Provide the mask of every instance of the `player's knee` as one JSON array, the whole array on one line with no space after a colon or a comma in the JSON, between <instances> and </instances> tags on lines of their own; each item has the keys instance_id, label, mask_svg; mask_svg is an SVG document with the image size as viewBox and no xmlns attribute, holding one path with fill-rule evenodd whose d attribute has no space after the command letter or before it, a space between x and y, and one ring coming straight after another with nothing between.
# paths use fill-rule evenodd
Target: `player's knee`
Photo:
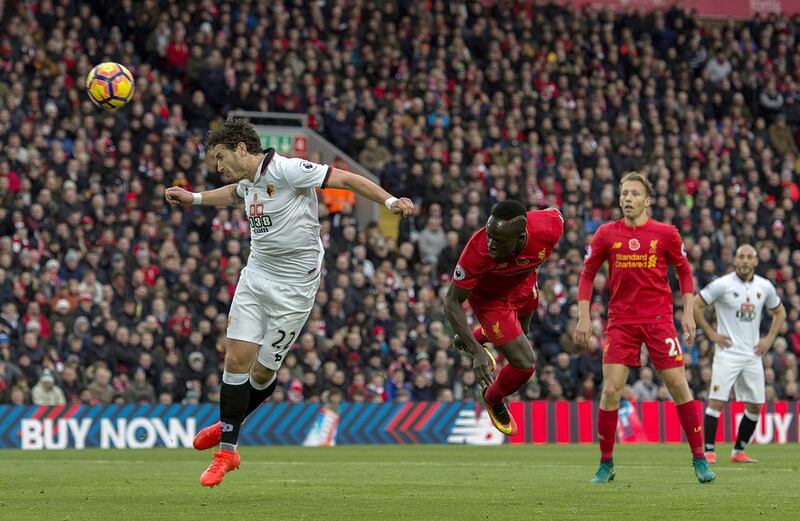
<instances>
[{"instance_id":1,"label":"player's knee","mask_svg":"<svg viewBox=\"0 0 800 521\"><path fill-rule=\"evenodd\" d=\"M251 369L250 374L252 378L256 383L261 384L265 384L271 380L273 375L274 375L274 371L265 367L259 363L255 363Z\"/></svg>"},{"instance_id":2,"label":"player's knee","mask_svg":"<svg viewBox=\"0 0 800 521\"><path fill-rule=\"evenodd\" d=\"M608 402L613 402L615 403L619 401L622 395L624 388L624 383L621 385L619 385L615 382L609 381L603 383L602 395L605 401Z\"/></svg>"}]
</instances>

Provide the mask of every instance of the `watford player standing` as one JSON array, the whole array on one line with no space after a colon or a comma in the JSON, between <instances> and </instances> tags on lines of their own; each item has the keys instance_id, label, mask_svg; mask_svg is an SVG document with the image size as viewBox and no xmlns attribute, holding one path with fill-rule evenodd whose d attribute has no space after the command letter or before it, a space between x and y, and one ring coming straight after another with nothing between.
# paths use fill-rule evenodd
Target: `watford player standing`
<instances>
[{"instance_id":1,"label":"watford player standing","mask_svg":"<svg viewBox=\"0 0 800 521\"><path fill-rule=\"evenodd\" d=\"M615 478L613 454L620 399L631 368L641 366L640 355L642 344L647 347L649 355L677 406L677 412L692 451L694 471L701 484L713 481L716 477L709 467L704 454L702 423L685 376L682 347L674 326L672 294L667 275L668 263L676 267L683 299L682 332L687 346L694 343L696 327L693 316L693 278L680 235L674 226L652 220L646 211L652 202L653 187L644 175L633 172L622 177L620 188L620 205L625 218L601 226L592 239L579 282L579 315L575 338L580 347L588 347L592 333L590 303L595 275L602 264L608 260L610 299L606 336L603 348L603 389L599 406L598 433L601 455L600 466L593 478L592 483L607 483Z\"/></svg>"}]
</instances>

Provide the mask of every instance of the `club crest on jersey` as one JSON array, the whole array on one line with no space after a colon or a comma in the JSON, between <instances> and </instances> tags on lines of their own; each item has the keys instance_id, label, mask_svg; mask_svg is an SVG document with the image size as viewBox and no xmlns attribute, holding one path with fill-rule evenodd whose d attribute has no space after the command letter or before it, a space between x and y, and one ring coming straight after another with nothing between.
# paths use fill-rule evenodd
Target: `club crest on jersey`
<instances>
[{"instance_id":1,"label":"club crest on jersey","mask_svg":"<svg viewBox=\"0 0 800 521\"><path fill-rule=\"evenodd\" d=\"M498 340L502 339L503 336L501 327L499 321L494 323L492 327L492 331L496 339Z\"/></svg>"},{"instance_id":2,"label":"club crest on jersey","mask_svg":"<svg viewBox=\"0 0 800 521\"><path fill-rule=\"evenodd\" d=\"M301 169L306 172L312 172L314 169L314 164L308 161L305 161L301 162Z\"/></svg>"},{"instance_id":3,"label":"club crest on jersey","mask_svg":"<svg viewBox=\"0 0 800 521\"><path fill-rule=\"evenodd\" d=\"M463 269L459 264L455 268L454 273L454 277L453 275L454 280L463 280L465 277L465 273Z\"/></svg>"},{"instance_id":4,"label":"club crest on jersey","mask_svg":"<svg viewBox=\"0 0 800 521\"><path fill-rule=\"evenodd\" d=\"M538 256L539 260L544 261L547 256L547 252L546 248L543 248L543 249L539 251Z\"/></svg>"},{"instance_id":5,"label":"club crest on jersey","mask_svg":"<svg viewBox=\"0 0 800 521\"><path fill-rule=\"evenodd\" d=\"M267 184L266 187L266 191L269 197L273 197L273 196L275 193L275 188L273 184Z\"/></svg>"},{"instance_id":6,"label":"club crest on jersey","mask_svg":"<svg viewBox=\"0 0 800 521\"><path fill-rule=\"evenodd\" d=\"M631 251L635 251L639 250L640 246L641 246L639 242L636 238L633 238L629 240L629 245L628 243L629 248Z\"/></svg>"},{"instance_id":7,"label":"club crest on jersey","mask_svg":"<svg viewBox=\"0 0 800 521\"><path fill-rule=\"evenodd\" d=\"M655 240L651 240L650 242L650 246L649 253L654 254L658 253L657 252L657 247L658 241L657 239Z\"/></svg>"}]
</instances>

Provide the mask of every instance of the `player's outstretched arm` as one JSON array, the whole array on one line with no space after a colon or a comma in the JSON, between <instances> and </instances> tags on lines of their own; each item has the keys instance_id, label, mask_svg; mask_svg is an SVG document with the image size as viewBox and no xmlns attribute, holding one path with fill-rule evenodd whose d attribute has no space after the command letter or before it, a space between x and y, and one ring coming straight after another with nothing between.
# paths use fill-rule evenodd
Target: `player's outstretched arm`
<instances>
[{"instance_id":1,"label":"player's outstretched arm","mask_svg":"<svg viewBox=\"0 0 800 521\"><path fill-rule=\"evenodd\" d=\"M694 300L693 313L696 324L700 327L711 342L724 349L731 346L731 340L728 336L720 335L714 330L706 319L705 315L705 311L707 307L703 298L699 295L695 295Z\"/></svg>"},{"instance_id":2,"label":"player's outstretched arm","mask_svg":"<svg viewBox=\"0 0 800 521\"><path fill-rule=\"evenodd\" d=\"M166 199L170 204L186 206L197 205L203 205L220 207L237 206L244 202L237 192L237 184L230 184L217 189L196 193L190 192L180 187L170 187L165 190L165 195Z\"/></svg>"},{"instance_id":3,"label":"player's outstretched arm","mask_svg":"<svg viewBox=\"0 0 800 521\"><path fill-rule=\"evenodd\" d=\"M463 308L463 304L471 293L471 289L460 288L451 283L445 297L445 315L452 328L464 343L464 349L472 358L477 381L484 386L492 385L493 362L481 344L475 338L468 324L466 315Z\"/></svg>"},{"instance_id":4,"label":"player's outstretched arm","mask_svg":"<svg viewBox=\"0 0 800 521\"><path fill-rule=\"evenodd\" d=\"M384 204L393 214L399 214L405 217L412 215L414 210L414 203L408 198L403 197L399 199L393 196L378 185L364 177L345 170L333 168L327 182L326 187L350 190L379 204Z\"/></svg>"}]
</instances>

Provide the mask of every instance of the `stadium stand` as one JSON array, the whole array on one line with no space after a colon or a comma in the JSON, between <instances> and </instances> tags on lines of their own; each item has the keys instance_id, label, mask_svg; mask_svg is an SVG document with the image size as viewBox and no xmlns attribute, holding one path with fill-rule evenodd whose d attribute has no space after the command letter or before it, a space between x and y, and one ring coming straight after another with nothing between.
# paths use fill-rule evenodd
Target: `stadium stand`
<instances>
[{"instance_id":1,"label":"stadium stand","mask_svg":"<svg viewBox=\"0 0 800 521\"><path fill-rule=\"evenodd\" d=\"M789 317L765 363L768 400L798 398L797 356L800 352L800 224L798 174L800 167L800 26L797 19L774 15L743 22L703 23L696 14L675 8L651 15L542 6L534 9L529 2L368 2L120 1L112 10L102 1L44 0L0 3L0 403L217 402L227 309L248 250L248 228L240 209L179 211L164 204L163 190L173 184L196 190L218 186L218 177L205 168L202 136L231 109L308 113L310 126L372 170L392 192L415 198L421 212L400 224L396 237L382 235L374 223L356 222L347 204L334 214L323 209L323 239L327 247L324 282L307 328L281 369L274 401L314 401L336 387L350 400L473 399L477 391L470 364L449 347L440 298L466 239L483 223L492 204L513 197L533 207L559 206L567 219L564 240L540 274L541 305L530 334L539 352L540 369L519 397L598 399L605 299L598 292L592 308L598 334L588 352L578 352L573 341L577 284L585 246L598 225L620 216L614 187L622 173L636 168L648 173L657 190L653 216L679 226L699 285L728 270L736 245L748 242L757 246L761 273L776 283ZM113 114L97 109L82 91L83 78L93 65L107 59L125 64L137 78L133 103ZM703 336L688 352L686 369L696 396L705 398L710 375L710 345ZM666 398L666 389L646 370L631 392L636 396Z\"/></svg>"}]
</instances>

